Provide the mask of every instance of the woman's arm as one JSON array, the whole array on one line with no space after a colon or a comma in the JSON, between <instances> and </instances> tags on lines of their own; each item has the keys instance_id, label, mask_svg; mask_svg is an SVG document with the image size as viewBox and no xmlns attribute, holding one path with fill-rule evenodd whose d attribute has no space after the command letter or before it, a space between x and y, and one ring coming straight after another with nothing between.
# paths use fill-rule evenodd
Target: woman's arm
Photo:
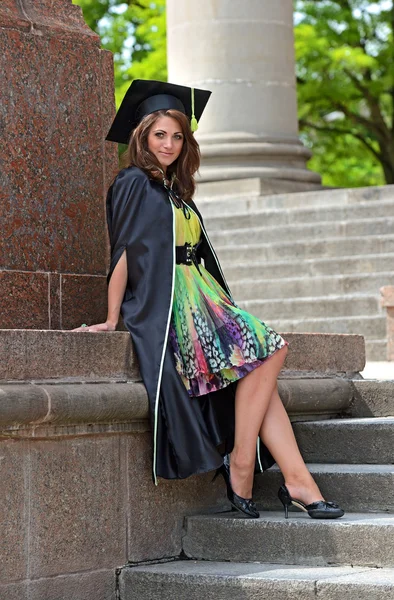
<instances>
[{"instance_id":1,"label":"woman's arm","mask_svg":"<svg viewBox=\"0 0 394 600\"><path fill-rule=\"evenodd\" d=\"M91 332L106 331L114 331L118 323L120 314L120 310L126 289L128 272L127 271L127 263L126 250L124 250L115 267L108 286L108 309L106 322L77 328L71 331L87 331Z\"/></svg>"},{"instance_id":2,"label":"woman's arm","mask_svg":"<svg viewBox=\"0 0 394 600\"><path fill-rule=\"evenodd\" d=\"M109 283L108 290L108 310L106 323L115 330L119 320L120 310L126 289L128 272L127 271L127 265L126 250L124 250L114 270Z\"/></svg>"}]
</instances>

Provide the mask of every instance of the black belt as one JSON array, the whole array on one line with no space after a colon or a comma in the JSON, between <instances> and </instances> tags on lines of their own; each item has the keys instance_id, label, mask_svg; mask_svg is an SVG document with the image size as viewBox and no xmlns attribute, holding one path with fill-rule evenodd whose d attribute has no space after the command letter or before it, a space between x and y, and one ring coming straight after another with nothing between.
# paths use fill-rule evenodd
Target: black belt
<instances>
[{"instance_id":1,"label":"black belt","mask_svg":"<svg viewBox=\"0 0 394 600\"><path fill-rule=\"evenodd\" d=\"M197 254L197 250L201 242L200 242L194 246L190 243L186 243L182 246L176 246L176 264L185 264L190 266L194 264L201 275L201 273L198 264L201 263L201 258Z\"/></svg>"}]
</instances>

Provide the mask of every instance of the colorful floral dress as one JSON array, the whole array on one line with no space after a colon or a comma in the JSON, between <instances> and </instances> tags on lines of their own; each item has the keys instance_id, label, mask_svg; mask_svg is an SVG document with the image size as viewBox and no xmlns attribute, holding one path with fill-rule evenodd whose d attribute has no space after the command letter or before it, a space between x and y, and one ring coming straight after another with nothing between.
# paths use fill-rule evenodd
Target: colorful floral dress
<instances>
[{"instance_id":1,"label":"colorful floral dress","mask_svg":"<svg viewBox=\"0 0 394 600\"><path fill-rule=\"evenodd\" d=\"M281 336L259 319L238 307L209 272L200 263L199 271L195 265L176 264L174 294L169 339L175 358L176 368L190 396L199 396L218 390L243 377L257 367L279 349L288 344ZM190 209L190 219L186 218L183 210L174 206L176 225L176 245L181 246L188 242L194 245L198 243L201 235L200 223L196 214Z\"/></svg>"}]
</instances>

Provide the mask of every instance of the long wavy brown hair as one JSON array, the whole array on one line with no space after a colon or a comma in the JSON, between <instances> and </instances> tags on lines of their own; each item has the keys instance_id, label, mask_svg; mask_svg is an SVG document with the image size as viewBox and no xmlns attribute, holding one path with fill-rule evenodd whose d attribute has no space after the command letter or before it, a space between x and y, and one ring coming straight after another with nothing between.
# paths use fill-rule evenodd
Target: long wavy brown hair
<instances>
[{"instance_id":1,"label":"long wavy brown hair","mask_svg":"<svg viewBox=\"0 0 394 600\"><path fill-rule=\"evenodd\" d=\"M184 139L180 155L172 164L167 167L166 176L169 181L175 176L175 190L184 201L189 201L193 197L195 189L194 175L200 166L200 153L199 146L192 133L188 117L179 111L172 109L168 110L160 110L145 116L132 133L127 150L121 157L121 168L135 166L143 170L150 177L159 181L163 180L160 164L155 156L148 148L148 135L151 128L160 117L167 116L173 118L179 123Z\"/></svg>"}]
</instances>

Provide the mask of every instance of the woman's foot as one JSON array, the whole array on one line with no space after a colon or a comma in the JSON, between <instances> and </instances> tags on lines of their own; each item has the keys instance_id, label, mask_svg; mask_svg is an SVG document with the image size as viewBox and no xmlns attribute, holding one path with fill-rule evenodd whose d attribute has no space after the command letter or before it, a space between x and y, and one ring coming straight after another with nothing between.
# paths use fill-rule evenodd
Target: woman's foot
<instances>
[{"instance_id":1,"label":"woman's foot","mask_svg":"<svg viewBox=\"0 0 394 600\"><path fill-rule=\"evenodd\" d=\"M314 519L335 519L343 516L344 512L336 502L327 502L323 500L318 500L307 504L298 498L292 496L285 484L279 487L278 496L283 505L285 512L285 518L288 519L288 508L294 506L302 511L307 512L310 517Z\"/></svg>"},{"instance_id":2,"label":"woman's foot","mask_svg":"<svg viewBox=\"0 0 394 600\"><path fill-rule=\"evenodd\" d=\"M300 500L305 504L308 505L312 503L325 500L321 493L317 485L311 476L310 480L298 481L290 482L286 481L285 484L291 496Z\"/></svg>"},{"instance_id":3,"label":"woman's foot","mask_svg":"<svg viewBox=\"0 0 394 600\"><path fill-rule=\"evenodd\" d=\"M248 498L242 497L235 492L232 487L230 473L230 464L228 455L226 455L222 466L217 473L221 473L226 483L227 491L227 496L233 508L243 514L243 516L250 518L259 518L259 513L256 506L251 497Z\"/></svg>"}]
</instances>

